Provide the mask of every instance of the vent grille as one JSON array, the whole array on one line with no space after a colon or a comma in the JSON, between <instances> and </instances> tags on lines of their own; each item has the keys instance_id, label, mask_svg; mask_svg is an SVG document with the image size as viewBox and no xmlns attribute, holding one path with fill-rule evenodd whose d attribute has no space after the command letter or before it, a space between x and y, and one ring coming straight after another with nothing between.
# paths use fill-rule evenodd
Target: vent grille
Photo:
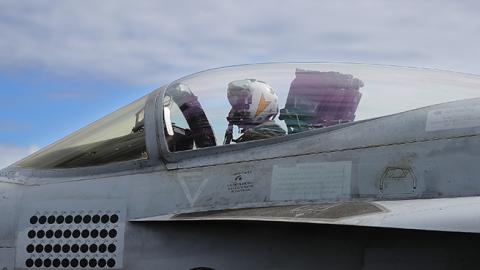
<instances>
[{"instance_id":1,"label":"vent grille","mask_svg":"<svg viewBox=\"0 0 480 270\"><path fill-rule=\"evenodd\" d=\"M121 258L120 249L123 249L123 229L124 225L121 221L120 211L87 211L83 210L78 212L62 213L35 213L27 218L28 223L19 243L24 243L16 248L21 248L22 258L22 268L34 269L39 268L59 268L80 269L85 268L92 269L111 269L120 267L119 262Z\"/></svg>"}]
</instances>

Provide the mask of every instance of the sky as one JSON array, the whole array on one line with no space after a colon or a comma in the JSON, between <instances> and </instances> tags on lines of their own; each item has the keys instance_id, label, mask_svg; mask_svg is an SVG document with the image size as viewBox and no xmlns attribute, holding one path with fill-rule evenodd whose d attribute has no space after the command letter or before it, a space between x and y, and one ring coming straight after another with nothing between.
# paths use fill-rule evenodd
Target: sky
<instances>
[{"instance_id":1,"label":"sky","mask_svg":"<svg viewBox=\"0 0 480 270\"><path fill-rule=\"evenodd\" d=\"M0 0L0 168L5 166L57 140L165 84L182 76L209 68L248 63L293 61L298 62L354 62L425 67L480 74L480 17L478 13L480 2L467 0L462 1L430 0L420 1L356 0L344 1L302 0L224 1L147 1L97 0L69 1Z\"/></svg>"}]
</instances>

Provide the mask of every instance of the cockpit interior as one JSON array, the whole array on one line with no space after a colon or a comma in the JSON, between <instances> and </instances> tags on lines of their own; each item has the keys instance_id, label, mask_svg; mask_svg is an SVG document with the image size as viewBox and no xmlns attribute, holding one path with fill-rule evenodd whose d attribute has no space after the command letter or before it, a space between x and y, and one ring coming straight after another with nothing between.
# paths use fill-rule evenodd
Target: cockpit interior
<instances>
[{"instance_id":1,"label":"cockpit interior","mask_svg":"<svg viewBox=\"0 0 480 270\"><path fill-rule=\"evenodd\" d=\"M469 76L429 70L349 64L284 63L280 64L264 64L229 67L205 71L179 79L128 105L48 147L15 164L17 167L43 169L62 169L103 165L117 162L150 159L149 153L162 150L149 148L146 133L151 132L169 153L176 153L223 146L227 149L230 144L245 144L251 141L269 140L337 125L389 115L439 103L462 99L477 97L474 84ZM145 121L148 115L154 115L154 121ZM152 98L154 106L146 106Z\"/></svg>"}]
</instances>

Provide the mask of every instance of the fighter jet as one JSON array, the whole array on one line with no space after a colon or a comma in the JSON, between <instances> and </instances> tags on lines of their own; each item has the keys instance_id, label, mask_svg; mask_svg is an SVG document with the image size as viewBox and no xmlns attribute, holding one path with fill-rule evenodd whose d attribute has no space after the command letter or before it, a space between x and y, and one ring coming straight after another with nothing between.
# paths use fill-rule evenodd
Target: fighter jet
<instances>
[{"instance_id":1,"label":"fighter jet","mask_svg":"<svg viewBox=\"0 0 480 270\"><path fill-rule=\"evenodd\" d=\"M166 85L59 141L0 171L0 270L50 269L182 269L186 270L239 269L479 269L480 236L480 76L427 69L359 64L329 63L276 63L234 66L208 70L181 78Z\"/></svg>"}]
</instances>

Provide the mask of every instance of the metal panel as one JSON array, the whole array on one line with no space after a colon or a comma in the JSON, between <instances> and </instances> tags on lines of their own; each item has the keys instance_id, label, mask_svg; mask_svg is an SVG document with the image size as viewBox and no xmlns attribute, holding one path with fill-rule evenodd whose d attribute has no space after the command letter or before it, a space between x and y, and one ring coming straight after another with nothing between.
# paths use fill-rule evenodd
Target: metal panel
<instances>
[{"instance_id":1,"label":"metal panel","mask_svg":"<svg viewBox=\"0 0 480 270\"><path fill-rule=\"evenodd\" d=\"M14 266L15 250L14 248L0 248L0 270L14 270Z\"/></svg>"}]
</instances>

